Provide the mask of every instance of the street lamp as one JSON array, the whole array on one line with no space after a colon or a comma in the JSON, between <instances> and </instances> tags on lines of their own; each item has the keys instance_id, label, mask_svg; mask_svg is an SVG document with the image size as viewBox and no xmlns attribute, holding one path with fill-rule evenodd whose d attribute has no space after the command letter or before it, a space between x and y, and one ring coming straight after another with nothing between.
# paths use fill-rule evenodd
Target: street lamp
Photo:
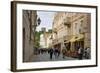
<instances>
[{"instance_id":1,"label":"street lamp","mask_svg":"<svg viewBox=\"0 0 100 73\"><path fill-rule=\"evenodd\" d=\"M33 27L35 30L33 31L35 31L37 26L40 25L41 21L40 16L37 20L36 18L36 22L33 26Z\"/></svg>"},{"instance_id":2,"label":"street lamp","mask_svg":"<svg viewBox=\"0 0 100 73\"><path fill-rule=\"evenodd\" d=\"M41 21L40 16L37 20L37 26L40 25Z\"/></svg>"}]
</instances>

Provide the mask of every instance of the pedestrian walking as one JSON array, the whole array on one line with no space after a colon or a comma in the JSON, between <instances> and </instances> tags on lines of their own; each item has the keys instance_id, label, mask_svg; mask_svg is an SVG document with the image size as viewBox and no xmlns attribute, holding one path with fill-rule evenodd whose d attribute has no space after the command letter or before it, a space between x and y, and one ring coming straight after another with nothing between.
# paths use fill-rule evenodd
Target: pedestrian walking
<instances>
[{"instance_id":1,"label":"pedestrian walking","mask_svg":"<svg viewBox=\"0 0 100 73\"><path fill-rule=\"evenodd\" d=\"M67 49L62 49L63 60L65 58L66 50Z\"/></svg>"},{"instance_id":2,"label":"pedestrian walking","mask_svg":"<svg viewBox=\"0 0 100 73\"><path fill-rule=\"evenodd\" d=\"M83 58L83 48L81 46L78 50L78 57L81 61Z\"/></svg>"},{"instance_id":3,"label":"pedestrian walking","mask_svg":"<svg viewBox=\"0 0 100 73\"><path fill-rule=\"evenodd\" d=\"M86 59L90 59L90 49L91 48L87 47L84 52L85 56Z\"/></svg>"},{"instance_id":4,"label":"pedestrian walking","mask_svg":"<svg viewBox=\"0 0 100 73\"><path fill-rule=\"evenodd\" d=\"M50 59L52 59L53 53L53 49L51 47L49 51L50 57Z\"/></svg>"},{"instance_id":5,"label":"pedestrian walking","mask_svg":"<svg viewBox=\"0 0 100 73\"><path fill-rule=\"evenodd\" d=\"M56 47L54 50L55 59L56 58L57 58L58 51Z\"/></svg>"},{"instance_id":6,"label":"pedestrian walking","mask_svg":"<svg viewBox=\"0 0 100 73\"><path fill-rule=\"evenodd\" d=\"M57 48L55 48L54 51L55 58L58 58L60 54L60 50Z\"/></svg>"},{"instance_id":7,"label":"pedestrian walking","mask_svg":"<svg viewBox=\"0 0 100 73\"><path fill-rule=\"evenodd\" d=\"M58 48L58 58L60 54L60 50Z\"/></svg>"}]
</instances>

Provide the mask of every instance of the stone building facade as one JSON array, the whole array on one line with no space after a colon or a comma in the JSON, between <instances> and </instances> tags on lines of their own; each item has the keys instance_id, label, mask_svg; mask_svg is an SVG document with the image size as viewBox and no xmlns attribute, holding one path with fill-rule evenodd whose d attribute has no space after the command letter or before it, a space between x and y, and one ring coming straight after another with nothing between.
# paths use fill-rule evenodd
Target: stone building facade
<instances>
[{"instance_id":1,"label":"stone building facade","mask_svg":"<svg viewBox=\"0 0 100 73\"><path fill-rule=\"evenodd\" d=\"M72 42L74 43L70 45L72 45L72 48L71 46L72 49L78 47L76 46L80 46L84 48L89 47L91 47L91 15L88 13L73 13L72 18L72 28L71 29L72 35L74 39Z\"/></svg>"},{"instance_id":2,"label":"stone building facade","mask_svg":"<svg viewBox=\"0 0 100 73\"><path fill-rule=\"evenodd\" d=\"M34 38L33 35L34 37L34 33L35 29L34 26L36 23L37 15L36 11L27 10L23 10L23 62L29 62L30 59L33 54L34 50L33 46L34 48Z\"/></svg>"},{"instance_id":3,"label":"stone building facade","mask_svg":"<svg viewBox=\"0 0 100 73\"><path fill-rule=\"evenodd\" d=\"M91 45L91 28L90 30L91 26L91 22L90 24L91 20L91 15L88 13L83 13L67 12L57 12L54 17L53 26L52 25L53 31L53 44L51 44L55 47L57 47L61 49L66 48L68 49L66 50L74 51L76 50L78 46L80 46L84 48L92 46Z\"/></svg>"}]
</instances>

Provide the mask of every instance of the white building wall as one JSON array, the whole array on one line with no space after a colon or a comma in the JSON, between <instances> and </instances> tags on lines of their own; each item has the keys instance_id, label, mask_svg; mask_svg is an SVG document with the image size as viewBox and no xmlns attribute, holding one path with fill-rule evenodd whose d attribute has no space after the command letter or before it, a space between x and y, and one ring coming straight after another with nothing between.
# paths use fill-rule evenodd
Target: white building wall
<instances>
[{"instance_id":1,"label":"white building wall","mask_svg":"<svg viewBox=\"0 0 100 73\"><path fill-rule=\"evenodd\" d=\"M40 37L40 44L41 48L45 48L46 47L45 43L46 44L44 36L44 34L41 34Z\"/></svg>"}]
</instances>

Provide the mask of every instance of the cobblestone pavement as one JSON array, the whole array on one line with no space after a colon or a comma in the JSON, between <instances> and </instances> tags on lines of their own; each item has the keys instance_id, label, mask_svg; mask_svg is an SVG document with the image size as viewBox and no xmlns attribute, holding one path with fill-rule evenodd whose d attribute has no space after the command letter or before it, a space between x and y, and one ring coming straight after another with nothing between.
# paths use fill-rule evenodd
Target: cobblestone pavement
<instances>
[{"instance_id":1,"label":"cobblestone pavement","mask_svg":"<svg viewBox=\"0 0 100 73\"><path fill-rule=\"evenodd\" d=\"M65 56L67 57L63 58L62 54L59 55L59 57L55 57L54 53L52 59L50 59L50 54L46 53L42 53L44 54L33 55L31 58L30 62L35 62L48 61L58 61L71 60L79 60L77 58L73 58Z\"/></svg>"}]
</instances>

